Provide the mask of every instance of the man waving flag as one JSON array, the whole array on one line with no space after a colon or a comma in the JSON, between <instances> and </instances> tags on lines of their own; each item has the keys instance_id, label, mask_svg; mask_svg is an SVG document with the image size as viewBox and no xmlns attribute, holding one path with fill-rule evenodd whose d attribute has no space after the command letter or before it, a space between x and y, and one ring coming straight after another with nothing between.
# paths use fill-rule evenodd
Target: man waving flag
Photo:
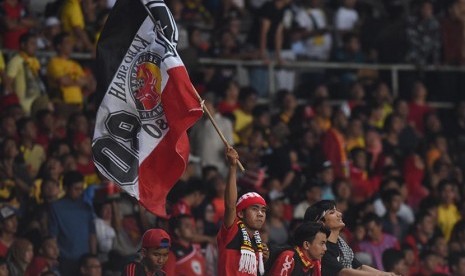
<instances>
[{"instance_id":1,"label":"man waving flag","mask_svg":"<svg viewBox=\"0 0 465 276\"><path fill-rule=\"evenodd\" d=\"M97 115L94 137L92 145L95 165L103 175L116 183L125 191L139 200L141 204L154 214L162 216L166 215L165 209L166 195L185 170L189 152L189 145L186 132L202 115L201 105L184 66L176 50L178 34L174 19L163 1L135 0L118 0L110 14L102 33L97 48L97 71L99 107Z\"/></svg>"}]
</instances>

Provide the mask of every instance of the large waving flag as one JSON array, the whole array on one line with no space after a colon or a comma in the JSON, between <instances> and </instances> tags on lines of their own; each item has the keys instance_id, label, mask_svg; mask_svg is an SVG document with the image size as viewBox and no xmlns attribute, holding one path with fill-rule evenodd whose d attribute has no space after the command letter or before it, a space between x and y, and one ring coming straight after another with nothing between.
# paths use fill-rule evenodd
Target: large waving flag
<instances>
[{"instance_id":1,"label":"large waving flag","mask_svg":"<svg viewBox=\"0 0 465 276\"><path fill-rule=\"evenodd\" d=\"M189 152L189 144L186 132L202 115L202 109L186 70L176 50L178 33L173 17L163 1L135 0L118 0L110 14L99 40L97 51L97 72L99 105L92 147L96 166L103 175L116 183L125 191L139 200L141 204L154 214L165 216L166 195L185 170Z\"/></svg>"}]
</instances>

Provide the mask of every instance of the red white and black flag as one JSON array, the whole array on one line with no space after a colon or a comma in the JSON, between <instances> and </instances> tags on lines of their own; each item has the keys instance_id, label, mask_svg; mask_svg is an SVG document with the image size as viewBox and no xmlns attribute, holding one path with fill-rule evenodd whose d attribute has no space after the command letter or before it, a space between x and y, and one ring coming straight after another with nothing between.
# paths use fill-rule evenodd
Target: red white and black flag
<instances>
[{"instance_id":1,"label":"red white and black flag","mask_svg":"<svg viewBox=\"0 0 465 276\"><path fill-rule=\"evenodd\" d=\"M185 170L189 154L189 144L186 131L202 116L202 109L186 70L176 50L178 33L173 17L163 1L135 0L118 0L110 14L101 35L97 48L97 71L99 107L97 115L94 137L92 145L95 165L103 175L116 183L125 191L139 200L141 204L154 214L165 216L166 195Z\"/></svg>"}]
</instances>

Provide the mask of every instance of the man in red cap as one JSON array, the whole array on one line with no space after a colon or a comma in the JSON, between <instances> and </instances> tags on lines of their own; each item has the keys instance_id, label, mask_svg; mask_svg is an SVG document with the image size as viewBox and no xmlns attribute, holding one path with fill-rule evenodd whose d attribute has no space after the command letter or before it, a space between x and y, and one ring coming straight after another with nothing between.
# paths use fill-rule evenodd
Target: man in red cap
<instances>
[{"instance_id":1,"label":"man in red cap","mask_svg":"<svg viewBox=\"0 0 465 276\"><path fill-rule=\"evenodd\" d=\"M217 237L219 255L218 258L218 275L221 276L239 275L243 276L250 275L264 275L264 260L268 258L269 254L266 244L262 243L259 232L265 222L266 216L266 202L259 194L254 192L246 193L237 200L236 173L239 156L233 148L229 147L226 152L229 163L229 170L228 179L225 192L225 213L223 223Z\"/></svg>"},{"instance_id":2,"label":"man in red cap","mask_svg":"<svg viewBox=\"0 0 465 276\"><path fill-rule=\"evenodd\" d=\"M144 234L142 238L142 247L140 252L142 259L138 262L133 262L127 265L122 272L122 276L165 276L166 274L162 269L168 259L169 251L171 244L170 236L162 229L149 229Z\"/></svg>"}]
</instances>

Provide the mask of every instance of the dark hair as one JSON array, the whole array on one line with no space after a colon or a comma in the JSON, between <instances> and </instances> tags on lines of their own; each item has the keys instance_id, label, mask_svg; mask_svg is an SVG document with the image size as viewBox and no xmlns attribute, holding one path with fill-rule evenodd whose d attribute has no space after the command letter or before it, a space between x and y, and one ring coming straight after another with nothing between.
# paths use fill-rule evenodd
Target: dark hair
<instances>
[{"instance_id":1,"label":"dark hair","mask_svg":"<svg viewBox=\"0 0 465 276\"><path fill-rule=\"evenodd\" d=\"M248 86L240 89L239 95L238 99L240 103L242 103L251 96L259 94L255 91L257 90L250 86Z\"/></svg>"},{"instance_id":2,"label":"dark hair","mask_svg":"<svg viewBox=\"0 0 465 276\"><path fill-rule=\"evenodd\" d=\"M62 32L53 37L53 45L56 50L62 43L66 37L70 36L70 33L66 32Z\"/></svg>"},{"instance_id":3,"label":"dark hair","mask_svg":"<svg viewBox=\"0 0 465 276\"><path fill-rule=\"evenodd\" d=\"M311 244L315 238L317 234L321 232L321 233L325 234L327 238L328 238L330 234L330 230L321 223L317 222L304 222L304 223L298 226L294 233L293 241L295 246L300 246L306 241L310 242Z\"/></svg>"},{"instance_id":4,"label":"dark hair","mask_svg":"<svg viewBox=\"0 0 465 276\"><path fill-rule=\"evenodd\" d=\"M70 171L66 173L65 174L63 178L63 185L67 188L69 188L76 183L85 181L83 176L80 172L76 171Z\"/></svg>"},{"instance_id":5,"label":"dark hair","mask_svg":"<svg viewBox=\"0 0 465 276\"><path fill-rule=\"evenodd\" d=\"M93 259L97 259L98 261L98 256L94 254L88 253L84 254L79 258L79 267L83 267L83 266L87 265L88 260Z\"/></svg>"},{"instance_id":6,"label":"dark hair","mask_svg":"<svg viewBox=\"0 0 465 276\"><path fill-rule=\"evenodd\" d=\"M35 38L38 36L34 33L30 32L25 32L27 33L22 34L19 39L19 42L21 46L29 41L30 39Z\"/></svg>"},{"instance_id":7,"label":"dark hair","mask_svg":"<svg viewBox=\"0 0 465 276\"><path fill-rule=\"evenodd\" d=\"M384 251L382 255L382 261L384 268L385 272L392 272L392 271L397 264L404 258L404 255L402 251L393 248L389 248Z\"/></svg>"},{"instance_id":8,"label":"dark hair","mask_svg":"<svg viewBox=\"0 0 465 276\"><path fill-rule=\"evenodd\" d=\"M449 262L450 268L451 268L458 265L461 259L465 259L465 252L457 252L459 253L451 254L451 256L449 258Z\"/></svg>"},{"instance_id":9,"label":"dark hair","mask_svg":"<svg viewBox=\"0 0 465 276\"><path fill-rule=\"evenodd\" d=\"M401 193L396 189L389 189L382 192L381 195L382 202L386 205L386 204L390 204L395 196L401 196Z\"/></svg>"},{"instance_id":10,"label":"dark hair","mask_svg":"<svg viewBox=\"0 0 465 276\"><path fill-rule=\"evenodd\" d=\"M181 223L183 219L192 219L192 215L182 214L180 215L174 216L169 219L169 228L170 234L176 236L175 231L175 230L180 228L181 227Z\"/></svg>"},{"instance_id":11,"label":"dark hair","mask_svg":"<svg viewBox=\"0 0 465 276\"><path fill-rule=\"evenodd\" d=\"M379 216L374 213L368 213L363 217L362 224L366 225L367 224L371 222L375 222L378 226L382 225L382 220Z\"/></svg>"},{"instance_id":12,"label":"dark hair","mask_svg":"<svg viewBox=\"0 0 465 276\"><path fill-rule=\"evenodd\" d=\"M17 123L16 124L17 130L21 135L21 133L26 127L28 123L33 122L32 118L28 117L24 117L20 119L19 119Z\"/></svg>"},{"instance_id":13,"label":"dark hair","mask_svg":"<svg viewBox=\"0 0 465 276\"><path fill-rule=\"evenodd\" d=\"M457 187L456 181L448 179L444 179L440 181L438 185L438 193L442 193L445 189L448 186Z\"/></svg>"},{"instance_id":14,"label":"dark hair","mask_svg":"<svg viewBox=\"0 0 465 276\"><path fill-rule=\"evenodd\" d=\"M304 216L304 221L320 221L320 220L324 221L324 217L323 215L326 211L334 209L336 205L335 201L331 200L322 200L318 202L307 208L307 209Z\"/></svg>"}]
</instances>

